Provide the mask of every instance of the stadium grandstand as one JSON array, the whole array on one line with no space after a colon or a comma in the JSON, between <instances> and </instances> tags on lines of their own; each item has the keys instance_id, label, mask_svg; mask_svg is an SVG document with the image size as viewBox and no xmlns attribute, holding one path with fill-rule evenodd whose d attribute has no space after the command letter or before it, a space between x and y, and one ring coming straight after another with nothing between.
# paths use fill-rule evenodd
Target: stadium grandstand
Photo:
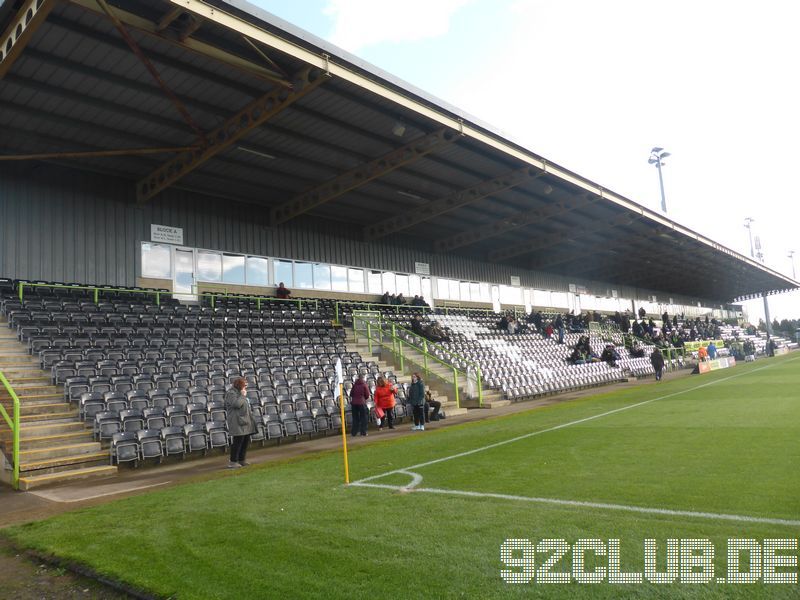
<instances>
[{"instance_id":1,"label":"stadium grandstand","mask_svg":"<svg viewBox=\"0 0 800 600\"><path fill-rule=\"evenodd\" d=\"M548 394L652 375L651 346L663 346L668 368L689 368L703 340L718 339L722 357L774 351L762 335L747 328L739 301L796 289L798 282L539 156L465 113L245 2L213 0L18 0L0 5L0 320L2 480L26 490L83 477L112 477L121 463L156 463L175 455L201 455L229 446L223 395L234 377L244 376L252 384L247 395L259 427L252 439L265 445L342 430L336 368L341 360L346 388L361 373L372 387L380 374L402 384L412 370L423 370L448 419ZM396 417L411 418L401 387ZM612 361L596 360L610 344L616 353ZM585 355L569 360L585 337ZM510 315L520 326L498 328ZM666 343L673 331L682 344Z\"/></svg>"}]
</instances>

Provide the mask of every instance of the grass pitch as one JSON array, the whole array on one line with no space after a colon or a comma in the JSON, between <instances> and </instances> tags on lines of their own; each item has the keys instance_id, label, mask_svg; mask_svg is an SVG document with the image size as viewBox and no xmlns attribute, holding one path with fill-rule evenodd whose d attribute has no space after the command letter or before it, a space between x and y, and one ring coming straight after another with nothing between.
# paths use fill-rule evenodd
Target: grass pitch
<instances>
[{"instance_id":1,"label":"grass pitch","mask_svg":"<svg viewBox=\"0 0 800 600\"><path fill-rule=\"evenodd\" d=\"M542 584L538 573L529 583L511 585L502 580L501 569L522 570L502 563L499 550L506 539L563 539L571 545L578 539L620 540L622 571L643 572L645 538L658 541L658 571L667 571L665 555L667 539L708 539L714 545L714 579L727 576L727 539L797 538L800 531L800 480L796 475L800 449L800 359L790 355L701 376L635 387L518 414L359 447L351 453L352 478L369 485L343 486L340 454L326 453L310 458L222 473L215 479L159 491L5 530L16 543L87 566L104 575L158 595L182 598L361 597L593 597L792 598L800 596L800 584L612 584ZM586 570L608 567L608 556L586 553ZM549 572L571 572L573 553L568 553ZM537 569L553 552L534 555ZM798 574L797 562L776 571ZM797 548L778 553L798 557Z\"/></svg>"}]
</instances>

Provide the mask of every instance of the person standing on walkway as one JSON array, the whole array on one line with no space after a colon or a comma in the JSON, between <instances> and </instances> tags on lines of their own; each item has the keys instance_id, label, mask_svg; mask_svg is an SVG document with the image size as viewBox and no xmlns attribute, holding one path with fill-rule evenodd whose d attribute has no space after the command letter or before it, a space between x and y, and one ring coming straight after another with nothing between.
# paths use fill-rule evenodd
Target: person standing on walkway
<instances>
[{"instance_id":1,"label":"person standing on walkway","mask_svg":"<svg viewBox=\"0 0 800 600\"><path fill-rule=\"evenodd\" d=\"M408 400L412 407L414 423L412 430L419 431L424 431L425 427L425 414L424 410L425 396L425 386L418 372L413 372L410 385L407 394Z\"/></svg>"},{"instance_id":2,"label":"person standing on walkway","mask_svg":"<svg viewBox=\"0 0 800 600\"><path fill-rule=\"evenodd\" d=\"M350 392L350 398L352 413L352 429L351 434L355 437L356 435L367 436L368 417L369 413L367 402L370 396L370 391L364 379L364 375L359 375Z\"/></svg>"},{"instance_id":3,"label":"person standing on walkway","mask_svg":"<svg viewBox=\"0 0 800 600\"><path fill-rule=\"evenodd\" d=\"M383 422L385 421L389 429L394 429L393 418L394 418L395 396L396 388L382 376L378 376L376 383L376 387L374 396L376 407L380 408L384 413L384 417L379 426L379 430L383 430Z\"/></svg>"},{"instance_id":4,"label":"person standing on walkway","mask_svg":"<svg viewBox=\"0 0 800 600\"><path fill-rule=\"evenodd\" d=\"M656 377L656 381L660 381L662 379L662 375L665 364L664 358L659 348L654 348L654 349L650 357L650 360L655 372Z\"/></svg>"},{"instance_id":5,"label":"person standing on walkway","mask_svg":"<svg viewBox=\"0 0 800 600\"><path fill-rule=\"evenodd\" d=\"M257 431L248 400L246 396L247 382L244 378L239 377L234 380L232 388L225 393L225 402L226 416L229 432L233 439L230 450L230 461L227 468L238 468L250 465L246 461L246 455L251 435Z\"/></svg>"}]
</instances>

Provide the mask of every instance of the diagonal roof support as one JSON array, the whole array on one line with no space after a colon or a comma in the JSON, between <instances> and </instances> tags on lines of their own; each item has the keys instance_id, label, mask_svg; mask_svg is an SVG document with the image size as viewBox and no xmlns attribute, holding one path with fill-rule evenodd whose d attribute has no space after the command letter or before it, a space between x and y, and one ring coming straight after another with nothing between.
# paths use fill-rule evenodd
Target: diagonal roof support
<instances>
[{"instance_id":1,"label":"diagonal roof support","mask_svg":"<svg viewBox=\"0 0 800 600\"><path fill-rule=\"evenodd\" d=\"M546 171L540 171L532 167L524 167L517 170L508 172L496 178L482 182L473 187L462 190L450 195L433 201L412 211L394 216L364 229L365 238L369 241L375 240L412 226L477 201L500 191L518 186L526 182L544 175Z\"/></svg>"},{"instance_id":2,"label":"diagonal roof support","mask_svg":"<svg viewBox=\"0 0 800 600\"><path fill-rule=\"evenodd\" d=\"M459 233L435 243L434 247L436 252L447 252L463 246L474 244L530 224L539 223L582 207L593 201L587 201L585 195L574 198L568 198L546 206L528 211L524 211L464 232Z\"/></svg>"},{"instance_id":3,"label":"diagonal roof support","mask_svg":"<svg viewBox=\"0 0 800 600\"><path fill-rule=\"evenodd\" d=\"M182 153L155 170L137 183L137 198L139 203L143 203L185 176L256 128L260 126L327 80L322 71L314 67L306 67L296 74L292 91L281 88L276 89L249 104L225 121L220 127L209 133L196 149Z\"/></svg>"},{"instance_id":4,"label":"diagonal roof support","mask_svg":"<svg viewBox=\"0 0 800 600\"><path fill-rule=\"evenodd\" d=\"M29 41L38 28L45 20L56 4L56 0L28 0L18 11L16 16L11 22L0 38L0 80L4 77L14 63L22 54Z\"/></svg>"},{"instance_id":5,"label":"diagonal roof support","mask_svg":"<svg viewBox=\"0 0 800 600\"><path fill-rule=\"evenodd\" d=\"M200 138L204 138L204 133L191 116L184 104L182 103L167 85L154 65L147 57L139 45L123 24L115 14L105 0L95 0L112 22L124 40L147 70L164 93L174 105L185 121L189 126Z\"/></svg>"},{"instance_id":6,"label":"diagonal roof support","mask_svg":"<svg viewBox=\"0 0 800 600\"><path fill-rule=\"evenodd\" d=\"M272 209L271 214L271 224L275 226L286 222L396 169L411 163L441 147L456 140L460 135L454 131L444 128L418 138L403 146L355 168L295 197Z\"/></svg>"},{"instance_id":7,"label":"diagonal roof support","mask_svg":"<svg viewBox=\"0 0 800 600\"><path fill-rule=\"evenodd\" d=\"M531 242L507 247L489 253L488 259L493 262L500 262L514 257L532 253L536 251L558 243L567 238L567 232L557 232L559 233L548 234L538 238ZM586 228L575 234L578 235L599 232L605 230L610 226L614 227L619 226L630 225L643 215L635 213L624 213L614 218L607 222L603 222L593 227Z\"/></svg>"}]
</instances>

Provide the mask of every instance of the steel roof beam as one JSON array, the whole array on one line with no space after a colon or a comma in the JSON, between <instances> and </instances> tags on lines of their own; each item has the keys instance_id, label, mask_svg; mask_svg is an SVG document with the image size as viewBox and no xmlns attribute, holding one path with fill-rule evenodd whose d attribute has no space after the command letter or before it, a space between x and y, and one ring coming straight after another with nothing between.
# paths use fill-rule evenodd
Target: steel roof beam
<instances>
[{"instance_id":1,"label":"steel roof beam","mask_svg":"<svg viewBox=\"0 0 800 600\"><path fill-rule=\"evenodd\" d=\"M492 262L500 262L514 257L532 253L539 250L560 242L572 234L566 231L545 235L531 242L523 244L518 244L497 250L489 253L488 260ZM629 225L633 223L638 219L642 218L642 215L635 213L623 213L608 221L581 231L576 227L574 235L582 235L599 232L604 230L611 226L615 227Z\"/></svg>"},{"instance_id":2,"label":"steel roof beam","mask_svg":"<svg viewBox=\"0 0 800 600\"><path fill-rule=\"evenodd\" d=\"M452 130L441 129L418 138L403 146L346 172L273 208L271 212L271 221L274 227L286 222L369 182L427 155L444 145L451 143L458 138L458 134Z\"/></svg>"},{"instance_id":3,"label":"steel roof beam","mask_svg":"<svg viewBox=\"0 0 800 600\"><path fill-rule=\"evenodd\" d=\"M6 74L14 63L22 54L33 35L45 20L56 4L56 0L28 0L21 7L0 38L0 81Z\"/></svg>"},{"instance_id":4,"label":"steel roof beam","mask_svg":"<svg viewBox=\"0 0 800 600\"><path fill-rule=\"evenodd\" d=\"M439 199L430 202L405 213L386 219L377 224L364 228L364 235L367 240L372 241L404 229L467 205L498 192L518 186L534 178L540 177L545 172L526 166L521 169L515 170Z\"/></svg>"},{"instance_id":5,"label":"steel roof beam","mask_svg":"<svg viewBox=\"0 0 800 600\"><path fill-rule=\"evenodd\" d=\"M260 126L315 89L328 79L321 70L311 67L306 67L296 74L292 91L278 88L252 102L228 119L219 127L206 135L200 146L191 152L182 153L155 170L137 183L137 201L143 203L185 176L256 128Z\"/></svg>"},{"instance_id":6,"label":"steel roof beam","mask_svg":"<svg viewBox=\"0 0 800 600\"><path fill-rule=\"evenodd\" d=\"M448 252L460 247L471 245L522 227L528 225L542 222L587 205L586 196L581 196L558 201L552 204L531 210L517 213L467 231L461 232L435 243L433 248L438 252Z\"/></svg>"},{"instance_id":7,"label":"steel roof beam","mask_svg":"<svg viewBox=\"0 0 800 600\"><path fill-rule=\"evenodd\" d=\"M165 31L172 22L169 17L173 20L186 11L181 6L179 13L172 17L172 12L167 13L157 24L138 15L114 7L114 12L122 23L145 34L155 37L165 42L202 55L259 78L288 87L291 83L281 74L266 68L251 61L207 43L188 37L184 39L180 39L166 35ZM69 0L72 4L98 14L105 14L96 7L95 0ZM193 15L196 20L201 18Z\"/></svg>"}]
</instances>

